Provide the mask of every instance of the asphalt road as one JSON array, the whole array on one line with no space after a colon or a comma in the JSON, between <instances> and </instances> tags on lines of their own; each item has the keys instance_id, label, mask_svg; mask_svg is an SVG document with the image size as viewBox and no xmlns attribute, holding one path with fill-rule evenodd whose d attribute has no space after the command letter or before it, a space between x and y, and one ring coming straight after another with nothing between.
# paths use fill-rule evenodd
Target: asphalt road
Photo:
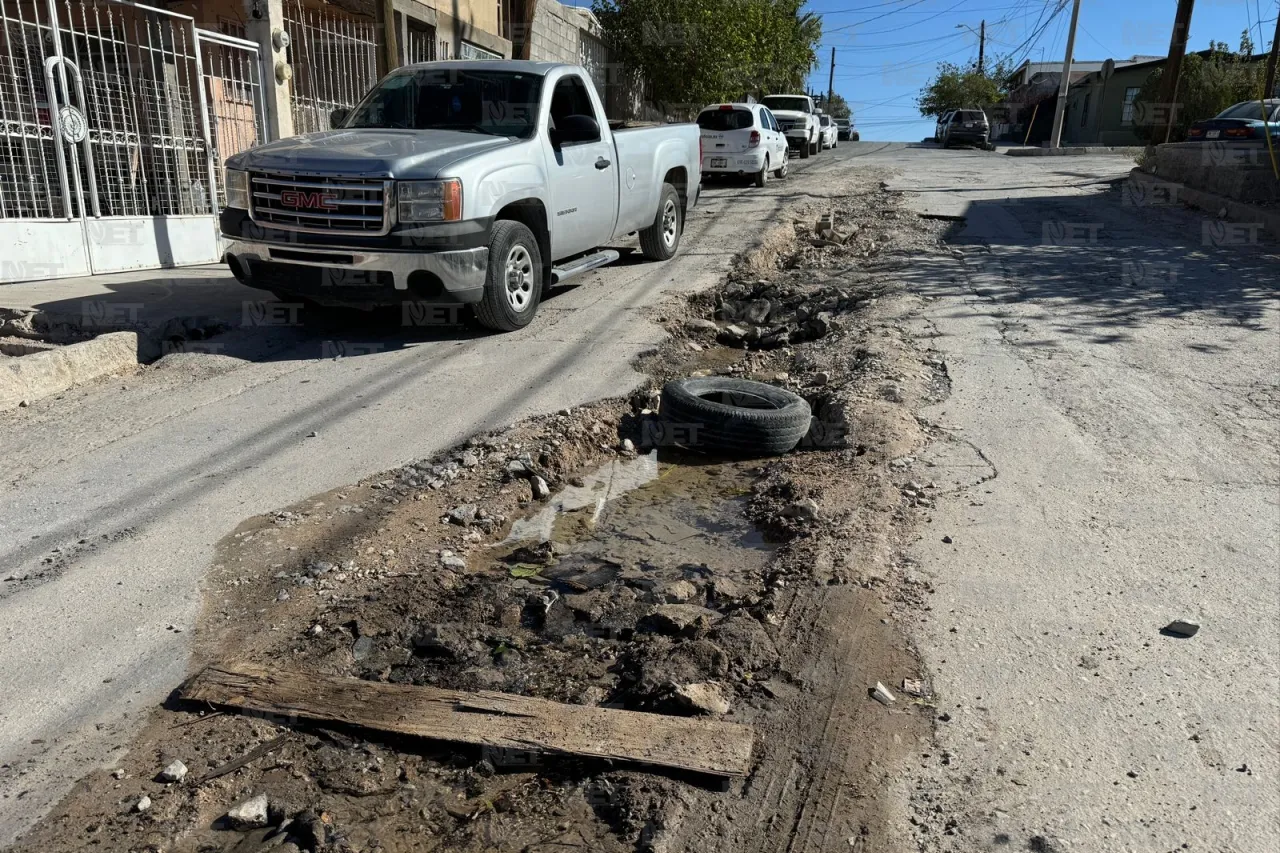
<instances>
[{"instance_id":1,"label":"asphalt road","mask_svg":"<svg viewBox=\"0 0 1280 853\"><path fill-rule=\"evenodd\" d=\"M797 193L823 194L822 172L844 167L857 152L841 149L795 164L791 176L760 191L739 183L709 185L688 224L679 256L664 265L633 260L577 279L545 301L534 324L518 333L492 336L455 328L402 329L397 320L382 324L237 328L172 369L74 392L0 417L6 476L0 487L0 578L33 579L0 581L0 845L42 814L80 774L107 761L127 742L135 721L187 675L190 630L200 610L201 584L217 543L243 520L431 454L485 429L624 392L640 382L629 363L663 338L650 310L667 292L690 292L716 283L735 255L776 220L777 209ZM240 300L262 298L215 270L110 278L113 299L147 312L149 299L179 300L188 287L200 308L233 305L228 320L241 321ZM62 292L55 283L0 292L0 300ZM76 313L65 298L57 308Z\"/></svg>"}]
</instances>

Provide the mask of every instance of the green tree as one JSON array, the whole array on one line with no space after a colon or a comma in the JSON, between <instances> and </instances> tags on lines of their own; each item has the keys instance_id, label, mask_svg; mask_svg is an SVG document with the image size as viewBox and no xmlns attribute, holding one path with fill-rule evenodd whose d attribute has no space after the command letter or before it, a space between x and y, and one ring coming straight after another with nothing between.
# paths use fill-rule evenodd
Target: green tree
<instances>
[{"instance_id":1,"label":"green tree","mask_svg":"<svg viewBox=\"0 0 1280 853\"><path fill-rule=\"evenodd\" d=\"M1230 52L1223 43L1212 47L1213 52L1206 57L1195 54L1186 55L1182 64L1170 141L1184 141L1192 123L1214 116L1231 105L1260 97L1264 88L1265 72L1263 63L1246 61L1248 54ZM1144 142L1163 143L1165 138L1152 139L1155 126L1162 128L1168 111L1159 105L1160 85L1164 73L1162 68L1154 71L1146 78L1135 101L1134 133ZM1242 48L1253 46L1242 44Z\"/></svg>"},{"instance_id":2,"label":"green tree","mask_svg":"<svg viewBox=\"0 0 1280 853\"><path fill-rule=\"evenodd\" d=\"M838 93L834 93L830 103L827 102L827 97L824 93L816 99L817 105L826 113L830 115L834 118L850 118L852 114L852 110L844 97Z\"/></svg>"},{"instance_id":3,"label":"green tree","mask_svg":"<svg viewBox=\"0 0 1280 853\"><path fill-rule=\"evenodd\" d=\"M652 99L661 104L696 108L709 103L786 91L799 91L816 61L816 47L822 36L821 17L800 11L805 0L595 0L594 10L603 27L615 61L646 79Z\"/></svg>"},{"instance_id":4,"label":"green tree","mask_svg":"<svg viewBox=\"0 0 1280 853\"><path fill-rule=\"evenodd\" d=\"M1006 80L1010 74L1005 63L1001 61L991 68L980 72L975 65L961 66L950 63L939 63L937 74L922 90L916 101L923 117L936 117L955 109L988 107L1000 101L1007 92Z\"/></svg>"}]
</instances>

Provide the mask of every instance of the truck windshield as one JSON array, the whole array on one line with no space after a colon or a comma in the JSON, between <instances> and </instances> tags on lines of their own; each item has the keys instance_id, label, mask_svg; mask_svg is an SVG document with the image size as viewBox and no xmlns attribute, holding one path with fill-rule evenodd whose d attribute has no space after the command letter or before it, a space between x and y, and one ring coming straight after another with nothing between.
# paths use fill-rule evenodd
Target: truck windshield
<instances>
[{"instance_id":1,"label":"truck windshield","mask_svg":"<svg viewBox=\"0 0 1280 853\"><path fill-rule=\"evenodd\" d=\"M763 99L762 103L770 109L776 111L780 110L785 111L791 111L807 113L811 111L808 99L797 97L771 96Z\"/></svg>"},{"instance_id":2,"label":"truck windshield","mask_svg":"<svg viewBox=\"0 0 1280 853\"><path fill-rule=\"evenodd\" d=\"M543 78L538 75L503 71L446 69L409 69L389 75L365 97L345 123L344 128L370 128L443 129L522 138L534 135Z\"/></svg>"}]
</instances>

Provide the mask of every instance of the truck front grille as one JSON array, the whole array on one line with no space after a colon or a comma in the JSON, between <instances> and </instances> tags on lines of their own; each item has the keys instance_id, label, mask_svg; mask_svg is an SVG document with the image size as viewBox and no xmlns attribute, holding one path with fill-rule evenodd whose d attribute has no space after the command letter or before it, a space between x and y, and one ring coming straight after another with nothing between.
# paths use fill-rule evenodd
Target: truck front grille
<instances>
[{"instance_id":1,"label":"truck front grille","mask_svg":"<svg viewBox=\"0 0 1280 853\"><path fill-rule=\"evenodd\" d=\"M392 182L378 179L334 178L272 173L251 173L251 214L254 221L286 230L353 235L385 235L390 230L389 203Z\"/></svg>"}]
</instances>

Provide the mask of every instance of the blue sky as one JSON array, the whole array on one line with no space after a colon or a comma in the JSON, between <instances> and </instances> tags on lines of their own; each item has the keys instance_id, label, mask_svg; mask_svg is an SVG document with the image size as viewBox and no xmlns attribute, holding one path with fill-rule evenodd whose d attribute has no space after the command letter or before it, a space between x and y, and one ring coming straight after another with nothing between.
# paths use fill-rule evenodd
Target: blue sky
<instances>
[{"instance_id":1,"label":"blue sky","mask_svg":"<svg viewBox=\"0 0 1280 853\"><path fill-rule=\"evenodd\" d=\"M835 89L854 107L855 121L863 140L917 141L933 134L934 120L920 120L914 97L933 74L937 61L972 62L976 58L978 36L959 24L977 29L984 18L987 25L987 61L1011 55L1018 61L1063 61L1071 6L1049 19L1062 0L810 0L808 8L823 15L825 24L820 64L809 80L812 89L827 91L831 48L836 47ZM1163 55L1167 52L1177 0L1083 0L1074 54L1077 61L1127 58L1136 54ZM1189 48L1205 49L1211 40L1237 45L1242 31L1251 25L1257 51L1268 48L1275 31L1277 0L1200 0L1195 4Z\"/></svg>"},{"instance_id":2,"label":"blue sky","mask_svg":"<svg viewBox=\"0 0 1280 853\"><path fill-rule=\"evenodd\" d=\"M836 48L835 90L850 102L863 140L917 141L934 133L934 119L921 119L914 102L920 89L931 77L939 60L963 64L976 60L979 24L986 19L988 62L1011 55L1019 65L1023 60L1063 62L1071 0L809 0L807 8L824 16L824 38L819 50L820 60L808 83L814 91L827 91L832 46ZM1080 61L1127 58L1137 54L1164 56L1167 52L1177 0L1082 0L1074 58ZM1237 47L1243 30L1251 26L1257 51L1267 50L1273 37L1279 0L1197 0L1193 14L1190 49L1206 49L1212 39ZM591 0L561 0L568 5L591 7Z\"/></svg>"}]
</instances>

